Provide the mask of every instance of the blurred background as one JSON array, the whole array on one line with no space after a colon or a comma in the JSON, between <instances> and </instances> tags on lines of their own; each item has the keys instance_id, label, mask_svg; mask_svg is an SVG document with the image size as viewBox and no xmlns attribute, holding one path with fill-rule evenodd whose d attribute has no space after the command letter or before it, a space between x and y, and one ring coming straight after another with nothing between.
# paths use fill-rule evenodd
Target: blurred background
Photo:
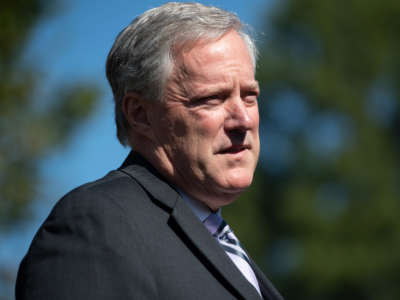
<instances>
[{"instance_id":1,"label":"blurred background","mask_svg":"<svg viewBox=\"0 0 400 300\"><path fill-rule=\"evenodd\" d=\"M396 0L345 1L289 0L219 1L201 1L235 12L255 29L260 55L257 76L263 91L259 101L261 119L260 130L262 149L254 184L239 200L224 210L224 215L250 253L287 299L400 299L400 217L400 2ZM164 1L110 1L71 0L67 1L15 0L1 3L0 17L0 300L13 299L13 287L18 266L36 231L58 199L71 189L85 182L97 179L120 165L128 151L118 144L115 134L112 96L104 75L104 65L107 54L116 36L134 17Z\"/></svg>"}]
</instances>

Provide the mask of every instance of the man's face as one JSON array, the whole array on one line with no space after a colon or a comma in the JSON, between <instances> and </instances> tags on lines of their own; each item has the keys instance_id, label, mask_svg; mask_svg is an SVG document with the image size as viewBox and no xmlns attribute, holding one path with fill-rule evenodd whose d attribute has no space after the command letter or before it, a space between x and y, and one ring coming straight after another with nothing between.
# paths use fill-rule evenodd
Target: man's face
<instances>
[{"instance_id":1,"label":"man's face","mask_svg":"<svg viewBox=\"0 0 400 300\"><path fill-rule=\"evenodd\" d=\"M154 104L153 111L150 117L156 149L157 164L164 176L192 197L203 202L212 209L216 209L231 202L251 184L259 153L259 135L258 131L259 121L257 98L259 91L258 83L255 81L253 64L243 39L233 30L216 41L206 43L198 42L192 47L183 51L176 59L175 67L166 84L164 101Z\"/></svg>"}]
</instances>

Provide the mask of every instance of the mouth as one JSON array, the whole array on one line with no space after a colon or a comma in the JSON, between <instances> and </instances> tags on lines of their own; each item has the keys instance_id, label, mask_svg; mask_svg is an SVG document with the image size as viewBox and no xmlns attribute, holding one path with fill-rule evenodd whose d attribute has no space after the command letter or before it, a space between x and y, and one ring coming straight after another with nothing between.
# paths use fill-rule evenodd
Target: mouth
<instances>
[{"instance_id":1,"label":"mouth","mask_svg":"<svg viewBox=\"0 0 400 300\"><path fill-rule=\"evenodd\" d=\"M248 145L232 145L231 147L225 148L218 152L218 154L234 154L239 153L246 150L250 149L250 146Z\"/></svg>"}]
</instances>

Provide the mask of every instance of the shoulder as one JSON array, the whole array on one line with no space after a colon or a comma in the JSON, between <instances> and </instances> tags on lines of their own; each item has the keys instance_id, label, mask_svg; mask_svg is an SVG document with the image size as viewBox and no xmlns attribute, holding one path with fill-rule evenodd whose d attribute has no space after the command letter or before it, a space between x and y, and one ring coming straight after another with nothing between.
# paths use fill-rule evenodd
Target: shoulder
<instances>
[{"instance_id":1,"label":"shoulder","mask_svg":"<svg viewBox=\"0 0 400 300\"><path fill-rule=\"evenodd\" d=\"M131 177L120 171L112 171L102 178L95 181L84 184L70 191L57 202L49 216L60 217L66 214L70 215L79 214L84 214L103 213L110 210L119 211L125 213L129 206L141 204L148 201L148 195L140 185Z\"/></svg>"},{"instance_id":2,"label":"shoulder","mask_svg":"<svg viewBox=\"0 0 400 300\"><path fill-rule=\"evenodd\" d=\"M140 224L140 215L149 208L151 202L143 189L134 179L119 171L112 171L103 178L81 186L68 193L57 203L48 217L39 229L33 241L27 254L21 263L16 284L17 299L63 299L68 297L78 299L121 299L126 295L153 294L155 289L151 275L146 271L150 262L146 255L148 251ZM127 281L134 278L143 282L141 291L133 291ZM109 274L115 274L117 278L108 278ZM140 278L136 274L136 270L140 271ZM43 280L47 282L47 286L43 286ZM85 284L81 281L85 277ZM33 293L38 296L32 298Z\"/></svg>"},{"instance_id":3,"label":"shoulder","mask_svg":"<svg viewBox=\"0 0 400 300\"><path fill-rule=\"evenodd\" d=\"M62 197L55 205L47 218L39 229L31 246L33 246L40 242L54 241L62 236L66 238L83 238L83 240L92 241L99 239L103 235L109 233L126 232L128 227L133 229L135 216L131 214L135 214L136 210L131 208L136 206L140 211L140 207L149 202L146 193L136 181L122 172L118 171L112 171L102 178L97 180L80 186L72 190ZM110 235L110 240L114 240L119 237Z\"/></svg>"},{"instance_id":4,"label":"shoulder","mask_svg":"<svg viewBox=\"0 0 400 300\"><path fill-rule=\"evenodd\" d=\"M58 201L36 234L31 246L31 250L36 249L38 245L52 244L51 247L57 247L59 240L77 242L84 244L88 243L95 244L99 243L107 247L115 247L115 245L126 245L125 237L129 236L133 240L143 240L143 224L147 222L147 218L151 215L160 218L166 217L168 213L156 206L147 192L135 179L120 171L113 171L102 178L78 187L69 192Z\"/></svg>"}]
</instances>

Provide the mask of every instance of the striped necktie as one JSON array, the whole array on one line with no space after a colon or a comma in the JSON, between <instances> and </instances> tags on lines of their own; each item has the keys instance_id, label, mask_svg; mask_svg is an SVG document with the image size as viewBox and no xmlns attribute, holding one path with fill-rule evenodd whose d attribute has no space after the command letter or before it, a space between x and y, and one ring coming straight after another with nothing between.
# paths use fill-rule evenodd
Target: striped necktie
<instances>
[{"instance_id":1,"label":"striped necktie","mask_svg":"<svg viewBox=\"0 0 400 300\"><path fill-rule=\"evenodd\" d=\"M257 279L250 265L250 261L248 255L241 246L237 238L232 231L229 226L222 218L218 213L212 213L204 220L204 224L213 236L218 240L219 244L248 281L250 282L261 296L261 294Z\"/></svg>"}]
</instances>

